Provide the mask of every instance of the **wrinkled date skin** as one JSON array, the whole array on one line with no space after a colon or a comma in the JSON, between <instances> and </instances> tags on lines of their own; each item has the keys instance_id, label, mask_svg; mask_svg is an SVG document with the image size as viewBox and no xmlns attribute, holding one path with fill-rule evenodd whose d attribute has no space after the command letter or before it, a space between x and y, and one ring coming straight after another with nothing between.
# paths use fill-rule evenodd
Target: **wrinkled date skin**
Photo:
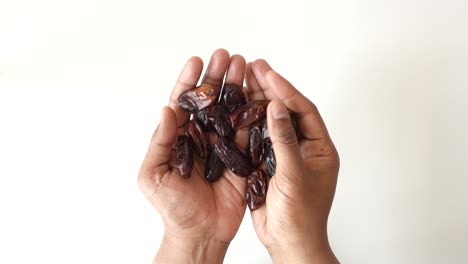
<instances>
[{"instance_id":1,"label":"wrinkled date skin","mask_svg":"<svg viewBox=\"0 0 468 264\"><path fill-rule=\"evenodd\" d=\"M252 170L248 158L244 156L241 152L229 138L223 137L219 137L213 148L214 150L225 166L238 176L246 177L250 174Z\"/></svg>"},{"instance_id":2,"label":"wrinkled date skin","mask_svg":"<svg viewBox=\"0 0 468 264\"><path fill-rule=\"evenodd\" d=\"M192 121L191 119L187 125L186 135L192 137L194 149L196 154L202 158L204 158L208 157L210 150L210 145L201 127L198 122L194 119Z\"/></svg>"},{"instance_id":3,"label":"wrinkled date skin","mask_svg":"<svg viewBox=\"0 0 468 264\"><path fill-rule=\"evenodd\" d=\"M238 107L242 105L246 104L246 100L245 95L240 87L236 85L232 84L226 84L223 88L223 90L221 98L221 103L227 108L229 112L231 112Z\"/></svg>"},{"instance_id":4,"label":"wrinkled date skin","mask_svg":"<svg viewBox=\"0 0 468 264\"><path fill-rule=\"evenodd\" d=\"M207 84L203 84L191 90L182 93L178 98L179 104L185 111L192 113L202 110L216 103L218 97L220 92L220 88L212 85Z\"/></svg>"},{"instance_id":5,"label":"wrinkled date skin","mask_svg":"<svg viewBox=\"0 0 468 264\"><path fill-rule=\"evenodd\" d=\"M275 175L276 167L276 160L274 151L271 145L271 143L268 147L264 147L266 148L265 159L265 163L269 176L272 177Z\"/></svg>"},{"instance_id":6,"label":"wrinkled date skin","mask_svg":"<svg viewBox=\"0 0 468 264\"><path fill-rule=\"evenodd\" d=\"M194 114L194 119L196 119L202 128L204 132L210 131L214 130L213 129L212 125L209 120L208 117L207 113L209 108L207 108L196 112L195 116Z\"/></svg>"},{"instance_id":7,"label":"wrinkled date skin","mask_svg":"<svg viewBox=\"0 0 468 264\"><path fill-rule=\"evenodd\" d=\"M265 173L261 170L255 170L247 177L247 181L245 199L250 210L253 211L257 209L265 202L267 191L267 178Z\"/></svg>"},{"instance_id":8,"label":"wrinkled date skin","mask_svg":"<svg viewBox=\"0 0 468 264\"><path fill-rule=\"evenodd\" d=\"M263 128L263 135L264 153L265 157L264 157L267 170L268 173L270 177L274 176L276 169L276 159L271 140L269 136L267 128Z\"/></svg>"},{"instance_id":9,"label":"wrinkled date skin","mask_svg":"<svg viewBox=\"0 0 468 264\"><path fill-rule=\"evenodd\" d=\"M225 137L232 137L234 134L231 124L229 120L229 114L227 110L224 106L220 105L214 105L207 109L207 118L208 120L212 125L215 129L218 134Z\"/></svg>"},{"instance_id":10,"label":"wrinkled date skin","mask_svg":"<svg viewBox=\"0 0 468 264\"><path fill-rule=\"evenodd\" d=\"M205 172L205 178L208 182L212 183L218 180L221 176L224 168L224 164L223 163L215 152L214 151L209 154L209 156L207 160L206 159Z\"/></svg>"},{"instance_id":11,"label":"wrinkled date skin","mask_svg":"<svg viewBox=\"0 0 468 264\"><path fill-rule=\"evenodd\" d=\"M257 100L255 101L251 101L243 105L238 108L230 115L230 119L232 124L232 127L236 130L249 126L256 122L263 120L266 116L266 112L269 101L267 100Z\"/></svg>"},{"instance_id":12,"label":"wrinkled date skin","mask_svg":"<svg viewBox=\"0 0 468 264\"><path fill-rule=\"evenodd\" d=\"M192 140L191 138L184 135L182 136L178 136L177 138L176 151L176 166L181 176L185 178L189 178L191 176L191 172L193 168L194 161L193 158L192 144Z\"/></svg>"},{"instance_id":13,"label":"wrinkled date skin","mask_svg":"<svg viewBox=\"0 0 468 264\"><path fill-rule=\"evenodd\" d=\"M252 166L255 168L259 166L262 163L264 155L264 146L262 134L258 125L255 125L251 127L249 134L249 147L248 151L250 158Z\"/></svg>"}]
</instances>

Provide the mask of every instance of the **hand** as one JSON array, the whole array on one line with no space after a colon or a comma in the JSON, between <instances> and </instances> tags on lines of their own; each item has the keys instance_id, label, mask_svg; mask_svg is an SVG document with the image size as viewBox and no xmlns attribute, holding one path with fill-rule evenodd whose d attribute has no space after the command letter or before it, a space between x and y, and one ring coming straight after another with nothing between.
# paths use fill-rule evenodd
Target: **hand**
<instances>
[{"instance_id":1,"label":"hand","mask_svg":"<svg viewBox=\"0 0 468 264\"><path fill-rule=\"evenodd\" d=\"M159 251L154 263L222 263L228 246L238 230L244 215L246 206L244 201L245 185L245 178L240 178L226 169L222 178L212 184L204 180L204 161L196 157L191 177L187 179L182 178L175 167L175 152L173 148L177 134L183 134L183 126L189 120L189 115L181 109L178 103L178 98L181 93L195 87L203 69L203 63L199 57L193 57L187 63L182 71L171 95L169 106L163 109L160 123L153 136L146 156L140 171L138 183L141 190L160 214L165 226L165 234ZM213 53L202 82L218 86L222 86L223 78L226 73L226 83L231 83L242 87L246 64L244 58L239 55L230 56L226 50L218 50ZM239 131L235 138L236 143L241 144L239 149L244 149L247 141L247 132Z\"/></svg>"},{"instance_id":2,"label":"hand","mask_svg":"<svg viewBox=\"0 0 468 264\"><path fill-rule=\"evenodd\" d=\"M277 161L276 174L270 179L265 205L252 213L254 227L259 238L269 251L274 263L334 263L338 262L330 248L327 236L327 221L334 195L339 167L339 157L317 108L285 79L277 73L263 60L258 60L247 65L246 78L248 93L251 100L257 100L266 99L273 100L269 105L267 112L267 122ZM298 142L290 121L287 108L298 114L298 124L303 136L302 140Z\"/></svg>"}]
</instances>

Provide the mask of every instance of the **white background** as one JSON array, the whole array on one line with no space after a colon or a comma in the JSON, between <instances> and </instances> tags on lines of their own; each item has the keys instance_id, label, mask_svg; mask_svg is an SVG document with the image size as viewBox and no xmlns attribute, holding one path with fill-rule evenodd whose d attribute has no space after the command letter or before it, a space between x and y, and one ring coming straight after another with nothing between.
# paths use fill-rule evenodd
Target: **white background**
<instances>
[{"instance_id":1,"label":"white background","mask_svg":"<svg viewBox=\"0 0 468 264\"><path fill-rule=\"evenodd\" d=\"M337 1L191 1L117 0L43 1L0 0L0 263L150 263L158 247L163 231L160 218L136 187L136 176L149 140L181 68L188 57L199 54L206 62L214 49L222 47L245 56L248 61L263 57L318 105L339 151L342 162L336 196L329 223L330 241L341 263L468 263L468 116L468 1L403 1L359 0ZM269 256L257 240L247 213L240 230L229 249L225 263L270 263Z\"/></svg>"}]
</instances>

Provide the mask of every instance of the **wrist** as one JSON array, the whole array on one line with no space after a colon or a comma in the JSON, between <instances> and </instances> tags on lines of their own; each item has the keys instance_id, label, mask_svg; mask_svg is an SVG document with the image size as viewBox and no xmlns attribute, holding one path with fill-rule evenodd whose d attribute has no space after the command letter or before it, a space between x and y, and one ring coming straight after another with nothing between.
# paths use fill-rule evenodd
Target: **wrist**
<instances>
[{"instance_id":1,"label":"wrist","mask_svg":"<svg viewBox=\"0 0 468 264\"><path fill-rule=\"evenodd\" d=\"M165 234L161 243L160 247L153 263L162 264L168 263L175 264L182 263L186 264L195 263L200 263L213 264L222 263L230 242L219 241L211 238L198 237L196 238L178 237Z\"/></svg>"},{"instance_id":2,"label":"wrist","mask_svg":"<svg viewBox=\"0 0 468 264\"><path fill-rule=\"evenodd\" d=\"M287 243L283 243L275 244L268 248L267 249L271 257L274 264L292 263L311 264L332 264L339 263L332 250L329 244L327 239L320 242L314 241L314 242L303 240L298 240L294 242Z\"/></svg>"}]
</instances>

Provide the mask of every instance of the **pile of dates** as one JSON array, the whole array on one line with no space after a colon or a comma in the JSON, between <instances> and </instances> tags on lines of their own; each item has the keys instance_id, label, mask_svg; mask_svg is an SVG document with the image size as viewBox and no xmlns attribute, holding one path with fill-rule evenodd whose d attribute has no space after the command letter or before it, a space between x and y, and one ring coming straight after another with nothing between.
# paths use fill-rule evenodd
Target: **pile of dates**
<instances>
[{"instance_id":1,"label":"pile of dates","mask_svg":"<svg viewBox=\"0 0 468 264\"><path fill-rule=\"evenodd\" d=\"M176 166L181 176L185 178L190 177L194 162L194 153L201 158L206 160L204 176L208 182L213 183L221 177L224 168L228 169L238 176L246 178L247 184L245 198L250 210L256 210L265 202L268 184L267 175L260 167L264 163L268 174L271 178L275 173L276 161L272 145L265 122L268 100L256 100L247 102L241 87L231 84L225 84L222 88L207 84L202 85L181 94L178 101L182 109L192 115L185 128L185 135L177 136L176 149ZM234 136L236 131L245 128L249 129L248 145L244 155L234 142ZM208 134L214 131L217 136L214 145L209 142ZM293 115L293 126L297 123Z\"/></svg>"}]
</instances>

